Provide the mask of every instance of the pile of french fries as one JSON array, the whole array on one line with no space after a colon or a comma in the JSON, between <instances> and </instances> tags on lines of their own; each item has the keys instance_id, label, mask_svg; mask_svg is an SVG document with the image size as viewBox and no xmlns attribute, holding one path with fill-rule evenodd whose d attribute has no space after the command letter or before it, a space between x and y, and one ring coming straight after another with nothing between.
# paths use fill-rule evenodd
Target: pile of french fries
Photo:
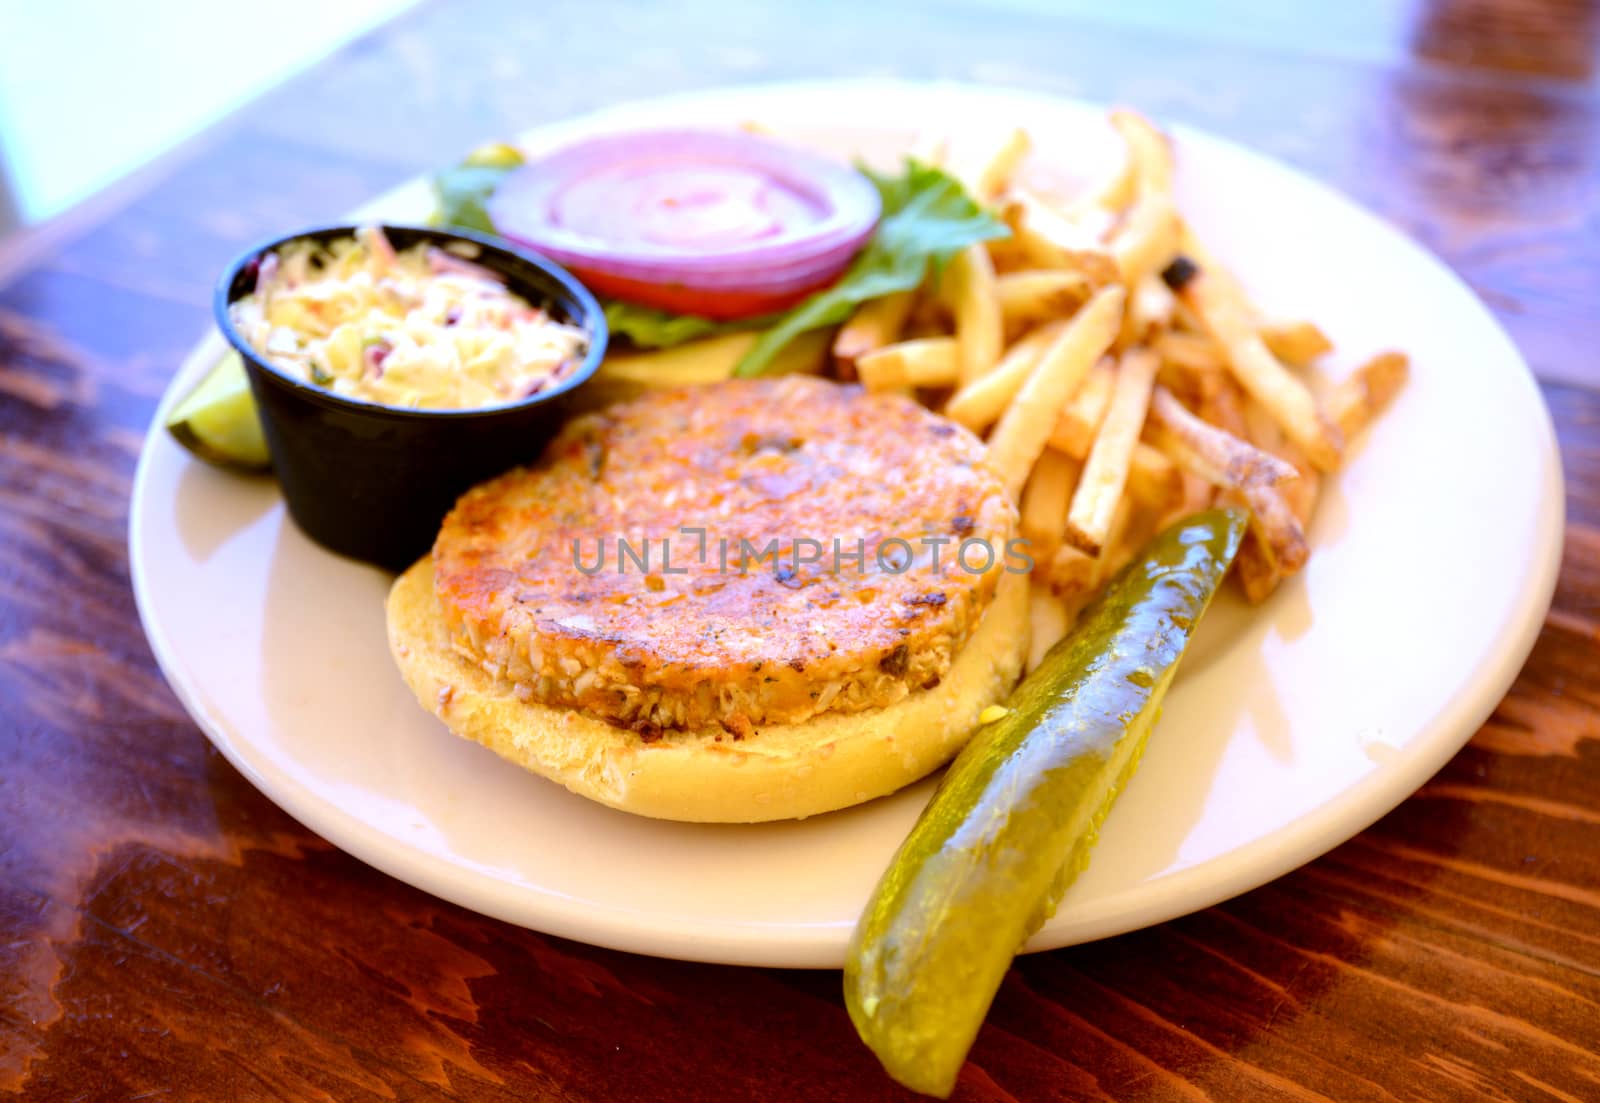
<instances>
[{"instance_id":1,"label":"pile of french fries","mask_svg":"<svg viewBox=\"0 0 1600 1103\"><path fill-rule=\"evenodd\" d=\"M1036 565L1032 581L1033 663L1061 637L1100 587L1165 523L1217 503L1247 508L1251 524L1233 571L1249 601L1261 602L1308 561L1307 533L1324 476L1338 469L1348 447L1405 382L1409 363L1404 353L1382 352L1333 385L1317 369L1333 344L1311 321L1267 319L1253 306L1238 281L1199 242L1174 203L1171 144L1137 112L1117 110L1110 116L1128 151L1121 168L1090 194L1063 200L1038 194L1018 182L1032 143L1026 131L1013 130L964 164L950 164L945 141L921 142L914 156L946 167L1010 225L1010 237L968 248L919 291L871 301L837 332L832 349L835 371L873 390L905 390L986 439L991 462L1014 494Z\"/></svg>"}]
</instances>

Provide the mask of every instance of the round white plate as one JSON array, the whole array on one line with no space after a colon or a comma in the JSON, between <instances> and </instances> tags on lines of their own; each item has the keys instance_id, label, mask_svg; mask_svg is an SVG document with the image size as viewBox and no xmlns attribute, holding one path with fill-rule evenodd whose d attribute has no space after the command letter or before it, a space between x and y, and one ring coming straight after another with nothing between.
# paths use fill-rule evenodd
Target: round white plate
<instances>
[{"instance_id":1,"label":"round white plate","mask_svg":"<svg viewBox=\"0 0 1600 1103\"><path fill-rule=\"evenodd\" d=\"M1410 351L1414 377L1329 487L1315 522L1311 565L1258 610L1220 598L1183 666L1139 772L1114 808L1088 870L1028 948L1045 949L1124 932L1196 910L1270 880L1345 840L1401 801L1464 744L1502 696L1529 651L1550 599L1562 543L1562 479L1550 421L1525 364L1487 310L1445 266L1387 225L1311 179L1218 139L1179 128L1176 135L1180 208L1270 313L1315 318L1339 343L1343 367L1384 346ZM413 885L486 914L585 942L678 958L775 965L837 966L867 894L930 793L931 781L855 809L802 821L759 826L693 826L642 820L592 804L452 736L413 700L389 660L383 624L387 575L319 550L294 528L271 481L230 476L190 460L159 427L176 398L193 386L222 350L213 336L175 377L144 447L132 497L131 564L140 612L159 663L191 714L233 764L292 815L350 853ZM740 89L655 101L536 131L527 144L557 143L579 132L660 123L720 126L751 118L819 149L890 165L925 127L957 134L1013 124L1030 128L1042 158L1071 178L1114 163L1119 149L1098 108L1065 100L962 86L853 82ZM425 186L411 184L363 213L417 219L430 209Z\"/></svg>"}]
</instances>

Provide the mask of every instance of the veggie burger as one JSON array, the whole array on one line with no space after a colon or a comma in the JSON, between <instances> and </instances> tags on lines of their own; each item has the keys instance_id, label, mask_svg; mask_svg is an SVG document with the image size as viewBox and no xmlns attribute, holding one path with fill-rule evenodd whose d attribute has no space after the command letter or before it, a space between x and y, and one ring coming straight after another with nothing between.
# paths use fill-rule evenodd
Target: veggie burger
<instances>
[{"instance_id":1,"label":"veggie burger","mask_svg":"<svg viewBox=\"0 0 1600 1103\"><path fill-rule=\"evenodd\" d=\"M642 815L691 821L744 822L808 816L887 794L941 766L1018 680L1027 647L1028 562L1015 541L1016 509L977 437L912 400L805 376L785 376L658 392L573 419L538 460L469 491L445 520L432 553L396 581L387 604L391 650L410 689L454 732L594 800ZM469 164L439 185L446 219L503 233L553 253L605 294L622 339L649 346L663 333L702 335L734 327L766 330L737 374L757 375L788 339L837 322L860 302L916 284L954 251L999 231L951 179L931 169L903 180L877 181L749 135L697 135L662 143L605 138L523 165L515 156Z\"/></svg>"}]
</instances>

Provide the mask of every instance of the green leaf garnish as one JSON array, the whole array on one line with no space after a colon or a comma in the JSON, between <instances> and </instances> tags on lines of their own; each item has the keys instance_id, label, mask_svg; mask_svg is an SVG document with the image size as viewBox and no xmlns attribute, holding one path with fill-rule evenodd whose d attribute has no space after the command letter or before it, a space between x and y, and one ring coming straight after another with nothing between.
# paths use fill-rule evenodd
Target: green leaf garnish
<instances>
[{"instance_id":1,"label":"green leaf garnish","mask_svg":"<svg viewBox=\"0 0 1600 1103\"><path fill-rule=\"evenodd\" d=\"M883 213L871 239L840 280L786 312L756 343L736 367L734 376L749 377L765 374L782 348L802 333L843 322L862 304L889 294L916 289L932 269L936 275L954 255L972 244L1008 235L1009 229L968 195L957 180L933 166L908 158L902 175L883 176L861 167L879 190Z\"/></svg>"},{"instance_id":2,"label":"green leaf garnish","mask_svg":"<svg viewBox=\"0 0 1600 1103\"><path fill-rule=\"evenodd\" d=\"M688 314L681 314L614 299L603 300L605 314L611 335L624 337L640 348L665 348L708 337L766 327L774 323L780 315L773 315L730 321L721 321Z\"/></svg>"},{"instance_id":3,"label":"green leaf garnish","mask_svg":"<svg viewBox=\"0 0 1600 1103\"><path fill-rule=\"evenodd\" d=\"M472 157L460 164L436 174L432 181L437 204L436 212L431 220L434 225L460 228L490 234L497 234L487 210L487 201L502 181L521 164L519 153L514 160L510 154L491 164Z\"/></svg>"}]
</instances>

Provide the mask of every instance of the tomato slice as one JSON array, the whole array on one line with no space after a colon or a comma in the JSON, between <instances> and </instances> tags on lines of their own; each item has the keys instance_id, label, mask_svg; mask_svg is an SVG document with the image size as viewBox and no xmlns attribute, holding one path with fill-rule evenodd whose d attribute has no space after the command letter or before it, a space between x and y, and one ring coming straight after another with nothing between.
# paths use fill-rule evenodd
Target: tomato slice
<instances>
[{"instance_id":1,"label":"tomato slice","mask_svg":"<svg viewBox=\"0 0 1600 1103\"><path fill-rule=\"evenodd\" d=\"M574 268L574 273L598 294L676 313L694 315L718 321L729 321L757 317L788 309L831 281L826 279L812 286L776 294L757 291L707 289L677 284L645 282L582 268Z\"/></svg>"}]
</instances>

